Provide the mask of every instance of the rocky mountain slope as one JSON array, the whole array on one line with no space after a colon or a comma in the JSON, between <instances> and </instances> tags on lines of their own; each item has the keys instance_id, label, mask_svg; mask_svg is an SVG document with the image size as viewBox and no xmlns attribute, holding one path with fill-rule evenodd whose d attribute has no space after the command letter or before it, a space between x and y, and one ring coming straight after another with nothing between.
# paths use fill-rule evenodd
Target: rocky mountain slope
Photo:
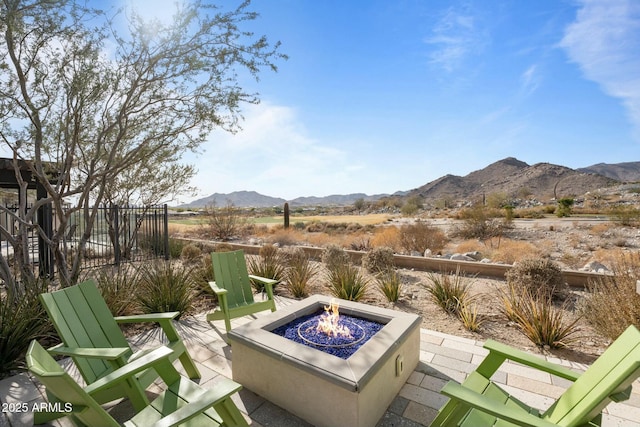
<instances>
[{"instance_id":1,"label":"rocky mountain slope","mask_svg":"<svg viewBox=\"0 0 640 427\"><path fill-rule=\"evenodd\" d=\"M575 197L597 189L615 185L619 181L596 174L581 172L567 167L546 163L540 163L531 165L510 157L494 163L480 170L472 172L464 177L447 175L424 185L409 192L409 196L419 196L428 201L441 199L456 200L469 200L480 199L485 195L493 193L503 193L511 197L521 197L531 195L543 199L548 199L554 197Z\"/></svg>"},{"instance_id":2,"label":"rocky mountain slope","mask_svg":"<svg viewBox=\"0 0 640 427\"><path fill-rule=\"evenodd\" d=\"M614 164L600 163L584 168L577 169L578 171L592 173L596 173L609 178L624 182L640 182L640 162L625 162L623 163Z\"/></svg>"},{"instance_id":3,"label":"rocky mountain slope","mask_svg":"<svg viewBox=\"0 0 640 427\"><path fill-rule=\"evenodd\" d=\"M599 164L576 170L564 166L547 163L528 164L510 156L464 176L446 175L415 189L408 191L393 193L395 197L420 196L428 203L440 200L457 201L474 201L493 193L502 193L509 197L522 197L533 196L541 200L548 200L554 197L575 197L590 192L625 182L633 182L640 181L640 162L632 162L616 164ZM215 205L224 207L228 202L239 207L263 207L282 206L286 200L281 198L266 196L253 191L239 191L226 194L215 193L209 196L181 206L193 208ZM358 199L373 201L390 196L383 194L370 196L362 193L344 195L334 195L323 197L300 197L288 201L291 206L314 206L327 205L342 206L351 205Z\"/></svg>"}]
</instances>

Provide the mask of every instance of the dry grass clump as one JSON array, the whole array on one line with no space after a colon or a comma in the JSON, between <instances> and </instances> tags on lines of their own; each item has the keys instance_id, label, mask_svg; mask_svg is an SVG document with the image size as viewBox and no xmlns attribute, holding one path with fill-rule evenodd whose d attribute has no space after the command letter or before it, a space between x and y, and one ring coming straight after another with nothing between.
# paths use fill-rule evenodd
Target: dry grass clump
<instances>
[{"instance_id":1,"label":"dry grass clump","mask_svg":"<svg viewBox=\"0 0 640 427\"><path fill-rule=\"evenodd\" d=\"M447 238L444 232L440 229L423 222L416 222L412 224L402 226L399 231L399 244L402 249L408 253L415 252L422 254L426 249L430 249L434 253L441 251L447 243Z\"/></svg>"},{"instance_id":2,"label":"dry grass clump","mask_svg":"<svg viewBox=\"0 0 640 427\"><path fill-rule=\"evenodd\" d=\"M640 296L636 291L636 284L640 277L640 253L634 252L615 251L610 266L612 274L590 282L589 287L591 294L585 300L581 308L584 316L594 327L599 332L612 340L616 338L630 325L640 326Z\"/></svg>"},{"instance_id":3,"label":"dry grass clump","mask_svg":"<svg viewBox=\"0 0 640 427\"><path fill-rule=\"evenodd\" d=\"M544 255L542 252L542 248L526 241L506 239L502 239L498 247L493 249L490 257L493 262L500 262L508 264L512 264L533 258L538 258Z\"/></svg>"},{"instance_id":4,"label":"dry grass clump","mask_svg":"<svg viewBox=\"0 0 640 427\"><path fill-rule=\"evenodd\" d=\"M374 247L384 246L385 247L390 247L396 251L400 250L399 238L400 230L395 226L378 227L371 238L371 245Z\"/></svg>"}]
</instances>

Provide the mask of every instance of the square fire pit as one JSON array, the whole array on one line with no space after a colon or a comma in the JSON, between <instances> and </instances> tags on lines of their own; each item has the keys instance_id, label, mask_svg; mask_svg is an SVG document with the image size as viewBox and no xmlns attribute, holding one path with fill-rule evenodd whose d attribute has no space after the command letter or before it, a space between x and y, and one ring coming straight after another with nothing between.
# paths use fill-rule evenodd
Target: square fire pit
<instances>
[{"instance_id":1,"label":"square fire pit","mask_svg":"<svg viewBox=\"0 0 640 427\"><path fill-rule=\"evenodd\" d=\"M332 298L316 295L286 307L230 331L228 335L232 348L232 365L233 379L252 391L310 423L318 427L353 426L375 426L417 365L419 359L421 318L416 315L338 299L340 313L380 323L383 327L346 360L270 332L303 316L311 315L329 306Z\"/></svg>"}]
</instances>

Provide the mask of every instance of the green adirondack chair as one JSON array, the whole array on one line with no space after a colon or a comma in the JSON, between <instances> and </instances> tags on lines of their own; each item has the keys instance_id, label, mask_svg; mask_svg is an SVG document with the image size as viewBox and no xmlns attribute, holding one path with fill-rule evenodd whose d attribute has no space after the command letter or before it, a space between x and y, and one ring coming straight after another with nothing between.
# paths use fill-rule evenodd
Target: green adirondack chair
<instances>
[{"instance_id":1,"label":"green adirondack chair","mask_svg":"<svg viewBox=\"0 0 640 427\"><path fill-rule=\"evenodd\" d=\"M190 378L200 378L200 374L171 321L180 313L176 312L116 317L114 318L98 289L94 281L90 280L71 287L48 293L41 294L40 298L62 341L60 345L48 350L52 354L71 356L86 383L91 384L139 357L149 351L139 351L134 353L117 323L157 322L163 330L167 340L166 346L172 350L171 360L179 359ZM159 375L152 369L147 369L113 387L104 389L93 397L101 404L123 397L128 397L136 409L140 410L147 406L149 402L144 391Z\"/></svg>"},{"instance_id":2,"label":"green adirondack chair","mask_svg":"<svg viewBox=\"0 0 640 427\"><path fill-rule=\"evenodd\" d=\"M214 390L206 390L179 374L169 360L172 350L166 347L160 347L94 382L83 389L61 367L35 339L27 351L26 358L28 369L45 386L48 399L61 412L55 413L42 413L53 418L67 415L76 426L108 427L120 425L92 396L106 388L112 388L113 384L126 381L138 373L152 368L158 371L167 387L153 402L123 424L130 427L152 426L156 427L184 425L199 426L217 426L223 424L227 426L247 426L246 421L230 397L243 387L229 379L217 380ZM36 424L42 423L42 418L34 420Z\"/></svg>"},{"instance_id":3,"label":"green adirondack chair","mask_svg":"<svg viewBox=\"0 0 640 427\"><path fill-rule=\"evenodd\" d=\"M450 382L445 385L441 393L451 398L441 409L431 426L527 426L546 427L561 426L565 427L600 426L602 410L612 401L616 402L628 399L630 395L632 382L640 376L640 331L631 325L585 372L581 374L532 355L490 340L484 345L490 352L474 372L461 384ZM543 412L529 406L511 396L490 379L503 362L508 359L574 382L556 401L549 409Z\"/></svg>"},{"instance_id":4,"label":"green adirondack chair","mask_svg":"<svg viewBox=\"0 0 640 427\"><path fill-rule=\"evenodd\" d=\"M231 319L244 316L269 309L273 312L277 310L273 296L273 285L279 281L248 274L244 252L240 250L227 252L215 252L211 253L214 272L216 282L208 282L211 288L218 298L219 307L207 315L207 321L224 320L227 333L231 328ZM264 284L267 297L265 301L255 301L250 279Z\"/></svg>"}]
</instances>

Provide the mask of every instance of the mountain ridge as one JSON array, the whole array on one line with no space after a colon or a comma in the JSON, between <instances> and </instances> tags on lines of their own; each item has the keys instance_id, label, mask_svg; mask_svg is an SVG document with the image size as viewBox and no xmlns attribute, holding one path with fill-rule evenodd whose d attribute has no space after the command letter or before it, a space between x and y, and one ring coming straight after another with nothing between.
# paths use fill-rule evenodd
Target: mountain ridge
<instances>
[{"instance_id":1,"label":"mountain ridge","mask_svg":"<svg viewBox=\"0 0 640 427\"><path fill-rule=\"evenodd\" d=\"M528 195L543 198L580 196L588 192L626 182L640 182L640 162L627 162L615 164L600 163L583 168L573 169L568 167L544 162L530 165L513 157L507 157L464 176L448 174L413 189L389 194L367 195L363 193L337 194L321 197L312 196L300 197L289 200L283 198L267 196L254 191L238 191L230 193L218 193L178 206L185 208L195 208L213 205L222 206L230 203L238 207L265 207L282 206L286 201L292 206L320 206L324 205L343 206L352 205L356 200L375 201L387 197L420 196L427 202L439 199L464 200L477 199L491 193L503 193L513 197Z\"/></svg>"}]
</instances>

